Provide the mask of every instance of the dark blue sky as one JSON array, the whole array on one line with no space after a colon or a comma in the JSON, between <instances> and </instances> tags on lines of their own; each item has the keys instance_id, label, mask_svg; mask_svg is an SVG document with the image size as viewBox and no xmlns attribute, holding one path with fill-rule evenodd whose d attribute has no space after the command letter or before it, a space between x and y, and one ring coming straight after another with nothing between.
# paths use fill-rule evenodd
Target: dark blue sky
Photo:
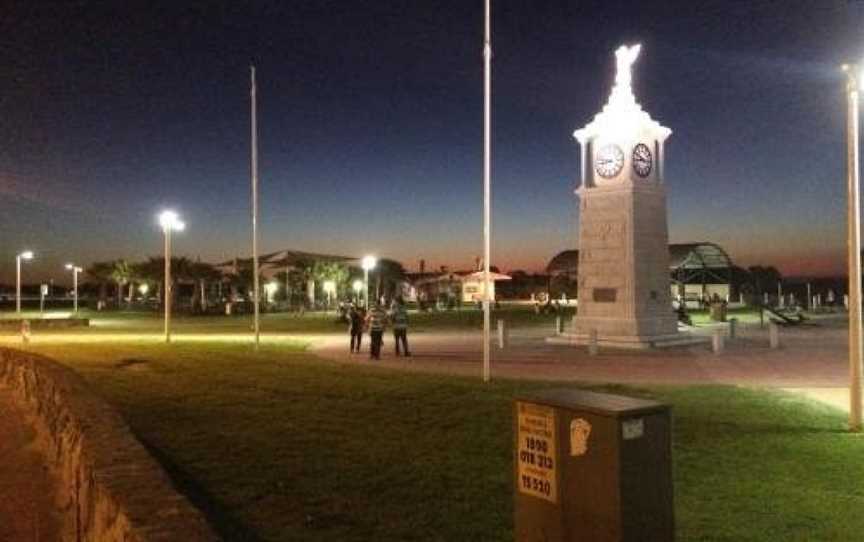
<instances>
[{"instance_id":1,"label":"dark blue sky","mask_svg":"<svg viewBox=\"0 0 864 542\"><path fill-rule=\"evenodd\" d=\"M168 205L180 211L190 227L174 243L178 253L213 261L249 253L249 63L258 68L262 251L290 248L351 255L375 253L396 258L413 270L421 257L431 266L468 267L482 250L482 0L427 0L223 2L7 2L0 22L0 280L13 280L15 252L29 247L38 253L29 276L62 278L62 263L159 255L162 240L154 215ZM673 131L666 156L671 240L719 242L741 265L774 264L789 274L826 274L844 268L844 91L840 63L864 56L864 2L830 0L655 2L493 0L493 263L505 269L540 269L560 250L575 247L578 149L571 132L589 122L607 98L614 73L613 50L622 43L642 42L643 49L634 71L634 91L643 108Z\"/></svg>"}]
</instances>

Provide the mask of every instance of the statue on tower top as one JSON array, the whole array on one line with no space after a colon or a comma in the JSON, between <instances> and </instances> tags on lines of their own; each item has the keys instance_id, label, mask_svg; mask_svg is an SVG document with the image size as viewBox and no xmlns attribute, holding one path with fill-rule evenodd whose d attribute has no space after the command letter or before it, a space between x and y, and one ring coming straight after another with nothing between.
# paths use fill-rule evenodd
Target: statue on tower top
<instances>
[{"instance_id":1,"label":"statue on tower top","mask_svg":"<svg viewBox=\"0 0 864 542\"><path fill-rule=\"evenodd\" d=\"M638 56L641 49L641 43L633 46L628 47L624 45L620 46L615 52L617 63L617 69L615 81L615 86L620 88L621 90L630 89L632 76L631 73L631 68Z\"/></svg>"}]
</instances>

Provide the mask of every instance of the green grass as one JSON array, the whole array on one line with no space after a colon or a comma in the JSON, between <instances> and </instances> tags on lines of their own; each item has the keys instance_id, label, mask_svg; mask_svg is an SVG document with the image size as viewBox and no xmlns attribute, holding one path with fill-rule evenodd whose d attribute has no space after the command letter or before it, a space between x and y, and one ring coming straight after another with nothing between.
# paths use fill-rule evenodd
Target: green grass
<instances>
[{"instance_id":1,"label":"green grass","mask_svg":"<svg viewBox=\"0 0 864 542\"><path fill-rule=\"evenodd\" d=\"M261 330L266 333L346 333L346 324L337 320L337 313L332 312L308 312L301 316L296 313L264 313L261 317ZM163 328L162 314L153 312L111 311L96 312L83 310L80 314L81 318L91 318L90 332L109 333L160 333ZM409 316L412 333L448 329L481 329L483 324L483 313L472 306L466 306L458 310L421 313L411 311ZM253 316L245 314L229 316L199 316L177 315L172 318L172 331L176 333L240 333L249 332ZM491 315L494 327L496 319L504 319L511 325L525 326L538 325L552 327L557 315L552 314L535 314L532 307L503 305L499 310L493 310ZM87 329L39 330L39 333L88 333ZM38 319L41 315L37 312L22 312L22 318ZM14 312L0 313L0 319L18 319ZM572 311L564 311L561 317L569 320L572 316ZM16 332L14 328L1 331L8 334ZM47 315L56 315L60 313L55 311Z\"/></svg>"},{"instance_id":2,"label":"green grass","mask_svg":"<svg viewBox=\"0 0 864 542\"><path fill-rule=\"evenodd\" d=\"M138 435L228 540L381 541L499 541L512 539L511 404L515 394L552 385L547 383L497 381L487 385L472 379L415 374L325 362L306 353L298 346L264 346L258 354L242 344L180 343L172 345L127 343L123 344L41 345L33 348L76 368L100 394L118 407ZM618 392L651 396L673 404L675 493L678 540L859 540L864 529L863 438L844 432L844 414L797 397L764 391L719 387L638 389L613 388Z\"/></svg>"}]
</instances>

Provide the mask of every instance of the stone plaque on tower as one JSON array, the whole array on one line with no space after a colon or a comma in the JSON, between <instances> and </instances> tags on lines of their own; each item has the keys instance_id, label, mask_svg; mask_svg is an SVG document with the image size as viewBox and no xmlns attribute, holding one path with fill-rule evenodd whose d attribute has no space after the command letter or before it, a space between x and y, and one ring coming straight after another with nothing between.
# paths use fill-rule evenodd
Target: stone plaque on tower
<instances>
[{"instance_id":1,"label":"stone plaque on tower","mask_svg":"<svg viewBox=\"0 0 864 542\"><path fill-rule=\"evenodd\" d=\"M677 340L677 320L671 306L666 199L664 177L664 144L672 131L653 120L637 103L631 88L631 69L640 51L640 44L630 47L622 46L616 52L617 74L608 102L589 124L573 133L581 148L581 183L577 191L580 208L578 279L578 312L574 320L574 340L584 343L593 331L601 344L629 347L653 347Z\"/></svg>"}]
</instances>

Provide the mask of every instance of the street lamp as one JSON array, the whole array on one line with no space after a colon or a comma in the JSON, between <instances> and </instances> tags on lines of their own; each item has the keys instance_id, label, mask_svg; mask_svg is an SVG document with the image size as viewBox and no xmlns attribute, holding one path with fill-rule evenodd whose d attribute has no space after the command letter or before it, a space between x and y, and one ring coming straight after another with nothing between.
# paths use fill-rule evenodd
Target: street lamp
<instances>
[{"instance_id":1,"label":"street lamp","mask_svg":"<svg viewBox=\"0 0 864 542\"><path fill-rule=\"evenodd\" d=\"M367 254L362 260L361 264L364 271L365 299L365 306L368 311L369 309L369 287L368 274L371 269L374 269L377 263L377 259L373 256Z\"/></svg>"},{"instance_id":2,"label":"street lamp","mask_svg":"<svg viewBox=\"0 0 864 542\"><path fill-rule=\"evenodd\" d=\"M275 294L278 291L279 285L276 281L271 281L264 285L266 299L267 304L273 303Z\"/></svg>"},{"instance_id":3,"label":"street lamp","mask_svg":"<svg viewBox=\"0 0 864 542\"><path fill-rule=\"evenodd\" d=\"M79 311L79 307L78 284L78 275L83 269L71 263L67 263L64 267L68 270L71 270L73 274L73 286L74 312L77 317Z\"/></svg>"},{"instance_id":4,"label":"street lamp","mask_svg":"<svg viewBox=\"0 0 864 542\"><path fill-rule=\"evenodd\" d=\"M16 313L21 314L21 260L29 260L33 259L34 255L32 251L27 250L16 255Z\"/></svg>"},{"instance_id":5,"label":"street lamp","mask_svg":"<svg viewBox=\"0 0 864 542\"><path fill-rule=\"evenodd\" d=\"M159 216L159 222L164 234L165 244L165 265L164 292L165 300L164 304L165 308L164 325L165 342L170 344L170 330L171 308L172 293L171 268L171 231L183 231L185 228L185 223L180 220L177 213L170 210L165 210Z\"/></svg>"},{"instance_id":6,"label":"street lamp","mask_svg":"<svg viewBox=\"0 0 864 542\"><path fill-rule=\"evenodd\" d=\"M353 282L352 287L355 294L355 301L359 303L359 299L360 293L363 289L364 285L364 282L358 279Z\"/></svg>"},{"instance_id":7,"label":"street lamp","mask_svg":"<svg viewBox=\"0 0 864 542\"><path fill-rule=\"evenodd\" d=\"M860 71L858 65L843 65L843 70L847 76L847 187L848 194L847 203L847 236L849 287L849 342L850 406L849 429L855 432L861 431L862 425L861 381L862 377L861 363L862 359L861 321L862 317L861 296L860 213L860 188L858 146L858 100Z\"/></svg>"},{"instance_id":8,"label":"street lamp","mask_svg":"<svg viewBox=\"0 0 864 542\"><path fill-rule=\"evenodd\" d=\"M328 280L323 283L323 289L327 295L327 299L328 309L330 308L331 304L332 297L336 290L336 282L332 280Z\"/></svg>"}]
</instances>

